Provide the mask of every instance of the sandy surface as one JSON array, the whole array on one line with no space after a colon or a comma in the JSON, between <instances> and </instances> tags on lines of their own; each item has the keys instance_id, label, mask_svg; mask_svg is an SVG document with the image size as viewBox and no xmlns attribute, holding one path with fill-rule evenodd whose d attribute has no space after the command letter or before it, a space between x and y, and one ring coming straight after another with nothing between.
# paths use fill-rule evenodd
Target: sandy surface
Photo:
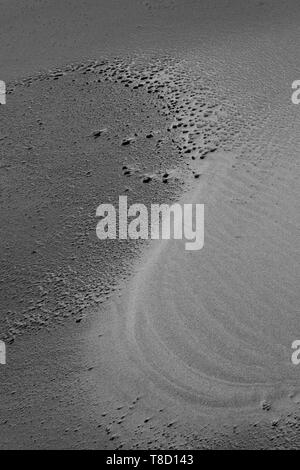
<instances>
[{"instance_id":1,"label":"sandy surface","mask_svg":"<svg viewBox=\"0 0 300 470\"><path fill-rule=\"evenodd\" d=\"M0 444L1 448L299 448L300 369L291 363L291 343L300 338L299 309L299 109L291 103L291 83L296 79L300 64L297 55L299 8L297 2L215 1L122 1L80 2L74 9L68 2L1 1L1 72L8 83L7 105L0 107L1 214L3 222L1 230L1 337L8 342L8 365L1 367ZM184 250L183 242L165 241L142 245L100 242L95 235L95 209L102 202L115 202L123 192L134 202L181 201L205 203L205 249L193 254ZM133 137L131 145L122 147L123 138Z\"/></svg>"},{"instance_id":2,"label":"sandy surface","mask_svg":"<svg viewBox=\"0 0 300 470\"><path fill-rule=\"evenodd\" d=\"M12 85L9 96L10 102L1 115L1 169L2 207L1 250L2 284L6 286L2 298L2 309L6 315L0 326L1 336L10 343L20 333L31 327L43 328L55 318L57 322L75 314L77 321L81 319L86 308L103 302L116 285L116 276L125 276L137 246L137 242L117 241L102 245L96 236L96 207L108 201L116 205L120 194L127 195L129 204L139 202L140 192L146 205L154 198L159 202L178 194L179 180L171 171L179 161L180 154L173 140L174 133L167 130L170 119L166 114L161 103L140 90L127 89L123 84L108 81L109 72L99 73L108 66L105 60L96 73L91 70L91 65L83 65L80 70L70 70L33 77ZM133 139L129 146L122 145L123 139ZM170 174L166 180L162 179L166 171ZM170 153L174 157L170 163Z\"/></svg>"}]
</instances>

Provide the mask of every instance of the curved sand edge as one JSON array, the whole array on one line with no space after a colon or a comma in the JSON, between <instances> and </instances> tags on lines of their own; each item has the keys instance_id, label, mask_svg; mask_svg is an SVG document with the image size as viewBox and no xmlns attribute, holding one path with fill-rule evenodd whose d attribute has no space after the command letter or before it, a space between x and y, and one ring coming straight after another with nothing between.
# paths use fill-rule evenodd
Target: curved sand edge
<instances>
[{"instance_id":1,"label":"curved sand edge","mask_svg":"<svg viewBox=\"0 0 300 470\"><path fill-rule=\"evenodd\" d=\"M121 307L121 317L117 317L116 326L120 352L137 366L146 383L157 391L163 391L183 407L188 404L205 414L236 409L239 414L242 408L249 412L273 409L279 412L285 409L296 410L300 385L297 370L291 361L291 344L300 334L297 316L297 266L296 261L297 207L295 169L296 161L291 147L291 157L283 169L274 155L272 159L273 170L257 179L255 174L263 169L228 154L217 154L202 177L197 190L191 195L185 195L183 201L205 203L205 247L199 252L186 252L182 241L160 241L147 254L147 258L133 280L126 307ZM126 319L126 326L120 321L123 314Z\"/></svg>"}]
</instances>

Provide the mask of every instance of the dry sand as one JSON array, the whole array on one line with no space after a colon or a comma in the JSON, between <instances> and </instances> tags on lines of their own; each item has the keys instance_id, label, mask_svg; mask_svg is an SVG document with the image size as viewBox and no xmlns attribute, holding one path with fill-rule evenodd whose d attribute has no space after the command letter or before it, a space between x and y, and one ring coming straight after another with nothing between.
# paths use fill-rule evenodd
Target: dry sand
<instances>
[{"instance_id":1,"label":"dry sand","mask_svg":"<svg viewBox=\"0 0 300 470\"><path fill-rule=\"evenodd\" d=\"M299 109L290 102L292 80L297 79L300 8L296 2L214 1L97 1L88 0L71 9L70 2L2 2L1 51L4 78L8 83L8 104L0 108L1 195L2 199L1 260L2 272L1 335L8 343L8 364L1 367L0 448L299 448L300 369L291 362L291 342L300 338L299 307ZM125 190L134 202L171 201L181 197L183 201L205 203L205 247L197 253L185 252L183 242L168 241L151 243L141 254L133 243L108 245L96 239L94 214L98 203L116 201ZM135 137L132 145L122 147L122 138Z\"/></svg>"}]
</instances>

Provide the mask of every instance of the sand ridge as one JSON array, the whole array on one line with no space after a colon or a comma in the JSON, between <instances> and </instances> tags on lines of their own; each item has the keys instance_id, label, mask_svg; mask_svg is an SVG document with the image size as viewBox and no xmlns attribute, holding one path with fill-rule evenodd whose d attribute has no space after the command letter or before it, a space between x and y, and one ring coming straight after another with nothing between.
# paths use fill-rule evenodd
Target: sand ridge
<instances>
[{"instance_id":1,"label":"sand ridge","mask_svg":"<svg viewBox=\"0 0 300 470\"><path fill-rule=\"evenodd\" d=\"M194 200L206 203L206 219L205 248L192 256L184 253L182 243L173 241L165 242L149 255L148 261L138 274L127 312L128 342L135 351L134 356L142 369L147 370L151 380L170 390L174 395L203 406L224 407L258 406L265 400L271 403L285 399L298 392L299 380L296 369L291 363L291 343L299 328L297 313L297 289L298 279L295 252L297 229L295 222L286 227L286 213L280 209L279 194L285 193L284 208L288 197L290 209L296 219L297 207L294 198L294 187L287 191L289 175L285 179L277 174L282 186L276 185L276 190L260 185L260 194L245 196L247 185L251 188L254 180L231 169L232 177L207 177L209 188L215 187L206 197L200 190ZM225 163L219 154L220 161L215 166L215 171ZM281 252L276 259L273 254L274 249ZM265 202L262 212L262 198Z\"/></svg>"}]
</instances>

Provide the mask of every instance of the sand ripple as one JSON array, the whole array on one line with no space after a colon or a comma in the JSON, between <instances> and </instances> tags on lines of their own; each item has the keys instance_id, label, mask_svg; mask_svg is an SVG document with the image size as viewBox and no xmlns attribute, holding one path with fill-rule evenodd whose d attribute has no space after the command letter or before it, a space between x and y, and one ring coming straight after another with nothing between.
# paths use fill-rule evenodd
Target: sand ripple
<instances>
[{"instance_id":1,"label":"sand ripple","mask_svg":"<svg viewBox=\"0 0 300 470\"><path fill-rule=\"evenodd\" d=\"M297 265L297 211L299 189L296 185L296 147L290 144L288 162L280 163L280 145L276 143L272 152L265 156L264 164L268 165L268 172L264 173L259 157L251 148L237 156L225 152L217 154L203 173L196 189L183 198L189 202L205 203L205 248L197 252L186 252L182 241L164 241L153 247L135 279L126 313L126 335L122 334L123 344L130 356L150 382L178 399L209 407L242 407L285 399L300 386L298 370L291 362L291 342L300 336L300 328L297 307L299 303L299 275ZM245 160L250 151L256 163Z\"/></svg>"}]
</instances>

